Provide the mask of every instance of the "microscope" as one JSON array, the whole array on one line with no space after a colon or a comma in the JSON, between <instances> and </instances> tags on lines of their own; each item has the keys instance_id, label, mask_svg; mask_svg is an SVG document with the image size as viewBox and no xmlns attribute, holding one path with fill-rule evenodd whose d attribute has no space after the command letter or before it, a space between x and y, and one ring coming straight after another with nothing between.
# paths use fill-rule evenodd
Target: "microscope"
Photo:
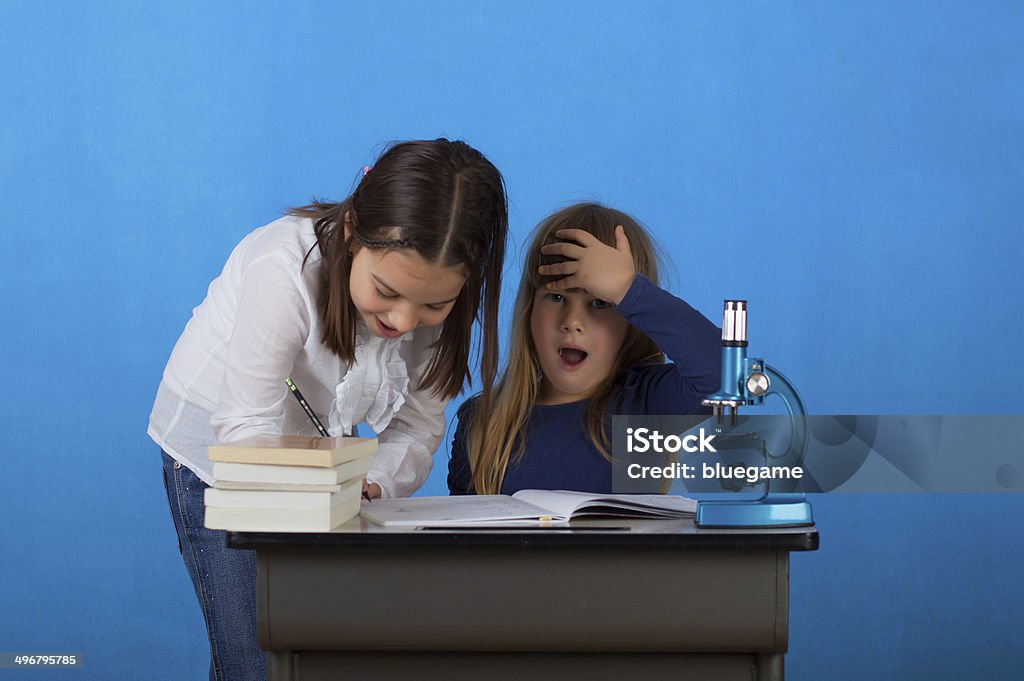
<instances>
[{"instance_id":1,"label":"microscope","mask_svg":"<svg viewBox=\"0 0 1024 681\"><path fill-rule=\"evenodd\" d=\"M791 467L801 465L806 453L809 433L806 412L802 400L792 383L761 358L747 357L747 300L725 300L722 329L722 362L720 390L703 400L703 405L711 407L717 430L724 433L715 440L724 448L752 449L761 453L769 465ZM695 524L700 527L788 527L813 525L812 510L804 494L792 480L774 480L770 478L763 481L764 493L760 498L740 500L702 500L698 503ZM775 453L758 434L730 434L726 431L738 427L738 409L742 406L761 406L770 394L782 399L789 417L789 436L787 445Z\"/></svg>"}]
</instances>

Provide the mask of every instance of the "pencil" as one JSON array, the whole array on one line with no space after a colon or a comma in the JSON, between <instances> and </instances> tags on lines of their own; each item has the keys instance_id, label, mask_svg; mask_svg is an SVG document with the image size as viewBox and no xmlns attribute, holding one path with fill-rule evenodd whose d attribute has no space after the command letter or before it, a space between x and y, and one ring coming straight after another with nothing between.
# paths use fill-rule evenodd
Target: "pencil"
<instances>
[{"instance_id":1,"label":"pencil","mask_svg":"<svg viewBox=\"0 0 1024 681\"><path fill-rule=\"evenodd\" d=\"M290 377L286 377L285 383L295 397L314 425L319 432L321 436L325 437L329 436L328 432L311 408L296 385Z\"/></svg>"},{"instance_id":2,"label":"pencil","mask_svg":"<svg viewBox=\"0 0 1024 681\"><path fill-rule=\"evenodd\" d=\"M298 401L323 438L330 435L311 408L290 376L284 380L287 386ZM369 502L373 502L366 489L362 493L362 497Z\"/></svg>"}]
</instances>

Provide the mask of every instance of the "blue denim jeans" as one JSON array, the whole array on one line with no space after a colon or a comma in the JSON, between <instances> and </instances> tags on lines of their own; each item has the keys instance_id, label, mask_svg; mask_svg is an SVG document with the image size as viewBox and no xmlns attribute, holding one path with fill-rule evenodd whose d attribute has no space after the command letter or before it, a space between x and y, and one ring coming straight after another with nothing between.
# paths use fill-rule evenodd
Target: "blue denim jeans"
<instances>
[{"instance_id":1,"label":"blue denim jeans","mask_svg":"<svg viewBox=\"0 0 1024 681\"><path fill-rule=\"evenodd\" d=\"M210 681L262 681L266 676L266 654L259 648L256 625L256 569L254 552L226 548L226 532L204 528L204 491L208 486L186 467L176 462L163 451L163 479L182 557L194 587L206 624L211 652Z\"/></svg>"}]
</instances>

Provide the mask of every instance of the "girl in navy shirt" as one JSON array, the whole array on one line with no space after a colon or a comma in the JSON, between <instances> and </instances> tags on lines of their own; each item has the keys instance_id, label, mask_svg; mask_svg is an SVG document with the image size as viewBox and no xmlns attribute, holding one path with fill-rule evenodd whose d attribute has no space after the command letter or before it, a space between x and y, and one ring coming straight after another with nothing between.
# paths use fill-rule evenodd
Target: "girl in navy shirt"
<instances>
[{"instance_id":1,"label":"girl in navy shirt","mask_svg":"<svg viewBox=\"0 0 1024 681\"><path fill-rule=\"evenodd\" d=\"M461 405L447 481L451 494L511 494L521 489L564 489L603 493L612 492L613 461L609 450L612 414L706 414L700 400L720 387L720 329L685 302L659 288L655 250L645 230L628 214L590 202L560 210L541 223L531 241L516 301L508 364L494 392L490 410L482 412L475 397Z\"/></svg>"}]
</instances>

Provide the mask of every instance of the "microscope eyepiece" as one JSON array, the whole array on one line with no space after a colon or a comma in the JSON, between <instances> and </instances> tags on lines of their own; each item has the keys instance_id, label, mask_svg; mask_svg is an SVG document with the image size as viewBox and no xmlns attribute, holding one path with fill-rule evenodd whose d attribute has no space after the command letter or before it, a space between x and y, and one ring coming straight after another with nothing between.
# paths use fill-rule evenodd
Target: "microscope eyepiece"
<instances>
[{"instance_id":1,"label":"microscope eyepiece","mask_svg":"<svg viewBox=\"0 0 1024 681\"><path fill-rule=\"evenodd\" d=\"M735 346L744 347L748 346L747 331L747 300L726 300L724 304L724 311L722 329L722 346Z\"/></svg>"}]
</instances>

